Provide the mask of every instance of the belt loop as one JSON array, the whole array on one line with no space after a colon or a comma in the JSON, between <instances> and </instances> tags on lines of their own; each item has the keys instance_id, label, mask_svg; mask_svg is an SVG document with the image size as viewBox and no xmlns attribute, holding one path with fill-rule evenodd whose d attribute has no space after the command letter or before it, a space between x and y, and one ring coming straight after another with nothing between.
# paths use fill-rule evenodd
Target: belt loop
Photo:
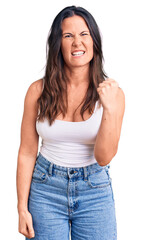
<instances>
[{"instance_id":1,"label":"belt loop","mask_svg":"<svg viewBox=\"0 0 141 240\"><path fill-rule=\"evenodd\" d=\"M88 179L87 171L87 167L83 167L84 173L84 181L87 181Z\"/></svg>"},{"instance_id":2,"label":"belt loop","mask_svg":"<svg viewBox=\"0 0 141 240\"><path fill-rule=\"evenodd\" d=\"M52 173L53 163L51 161L49 168L49 174L51 177Z\"/></svg>"}]
</instances>

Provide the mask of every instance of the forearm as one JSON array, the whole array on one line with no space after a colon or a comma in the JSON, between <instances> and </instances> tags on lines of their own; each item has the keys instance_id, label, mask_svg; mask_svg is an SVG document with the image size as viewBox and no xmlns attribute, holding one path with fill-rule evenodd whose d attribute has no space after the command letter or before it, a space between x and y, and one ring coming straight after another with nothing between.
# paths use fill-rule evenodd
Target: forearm
<instances>
[{"instance_id":1,"label":"forearm","mask_svg":"<svg viewBox=\"0 0 141 240\"><path fill-rule=\"evenodd\" d=\"M32 175L36 159L36 157L32 155L21 153L20 150L18 156L17 171L16 180L17 186L17 190L18 206L17 204L18 211L25 210L29 207L27 205L28 203L28 199L30 188L32 177Z\"/></svg>"},{"instance_id":2,"label":"forearm","mask_svg":"<svg viewBox=\"0 0 141 240\"><path fill-rule=\"evenodd\" d=\"M100 165L107 165L112 159L115 155L117 151L118 145L119 135L118 116L117 112L115 111L113 111L103 110L103 113L101 123L97 136L94 149L94 155L97 161Z\"/></svg>"}]
</instances>

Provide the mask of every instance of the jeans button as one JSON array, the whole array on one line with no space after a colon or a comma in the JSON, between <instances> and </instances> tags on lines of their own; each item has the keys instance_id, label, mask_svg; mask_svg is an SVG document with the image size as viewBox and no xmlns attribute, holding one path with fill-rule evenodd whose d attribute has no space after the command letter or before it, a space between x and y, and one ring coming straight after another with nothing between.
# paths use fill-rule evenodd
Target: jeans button
<instances>
[{"instance_id":1,"label":"jeans button","mask_svg":"<svg viewBox=\"0 0 141 240\"><path fill-rule=\"evenodd\" d=\"M74 172L74 170L72 170L71 169L70 174L73 174Z\"/></svg>"}]
</instances>

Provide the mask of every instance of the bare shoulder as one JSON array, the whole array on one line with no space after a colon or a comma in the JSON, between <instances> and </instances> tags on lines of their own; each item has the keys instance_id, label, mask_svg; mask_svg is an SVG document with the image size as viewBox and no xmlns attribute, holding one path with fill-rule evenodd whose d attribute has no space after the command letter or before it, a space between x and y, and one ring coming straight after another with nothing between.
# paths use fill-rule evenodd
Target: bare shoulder
<instances>
[{"instance_id":1,"label":"bare shoulder","mask_svg":"<svg viewBox=\"0 0 141 240\"><path fill-rule=\"evenodd\" d=\"M24 104L24 109L21 127L21 138L20 151L29 155L33 155L35 156L37 155L38 145L38 135L36 129L36 120L38 112L38 107L37 100L40 96L42 92L42 85L43 81L44 80L40 79L31 84L28 89L25 97Z\"/></svg>"},{"instance_id":2,"label":"bare shoulder","mask_svg":"<svg viewBox=\"0 0 141 240\"><path fill-rule=\"evenodd\" d=\"M29 113L31 110L31 109L35 110L37 113L37 101L40 96L41 96L43 84L43 79L39 79L39 80L34 81L29 87L28 89L24 100L24 104L26 112L27 112L27 109Z\"/></svg>"},{"instance_id":3,"label":"bare shoulder","mask_svg":"<svg viewBox=\"0 0 141 240\"><path fill-rule=\"evenodd\" d=\"M25 98L25 102L32 103L36 101L37 101L37 100L40 96L42 92L43 83L43 79L39 79L39 80L34 81L28 88Z\"/></svg>"},{"instance_id":4,"label":"bare shoulder","mask_svg":"<svg viewBox=\"0 0 141 240\"><path fill-rule=\"evenodd\" d=\"M37 97L37 98L41 95L43 86L43 79L41 79L34 81L29 87L27 93L28 93L32 96L30 97Z\"/></svg>"}]
</instances>

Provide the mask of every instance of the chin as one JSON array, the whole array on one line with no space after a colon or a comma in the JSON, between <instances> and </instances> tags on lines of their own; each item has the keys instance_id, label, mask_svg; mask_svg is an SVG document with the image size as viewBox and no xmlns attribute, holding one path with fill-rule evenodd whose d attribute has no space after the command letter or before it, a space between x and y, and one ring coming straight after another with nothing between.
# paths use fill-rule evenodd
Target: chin
<instances>
[{"instance_id":1,"label":"chin","mask_svg":"<svg viewBox=\"0 0 141 240\"><path fill-rule=\"evenodd\" d=\"M68 66L75 67L80 67L85 66L90 64L90 61L85 61L85 62L80 60L79 62L79 60L77 61L73 62L75 61L69 63Z\"/></svg>"}]
</instances>

